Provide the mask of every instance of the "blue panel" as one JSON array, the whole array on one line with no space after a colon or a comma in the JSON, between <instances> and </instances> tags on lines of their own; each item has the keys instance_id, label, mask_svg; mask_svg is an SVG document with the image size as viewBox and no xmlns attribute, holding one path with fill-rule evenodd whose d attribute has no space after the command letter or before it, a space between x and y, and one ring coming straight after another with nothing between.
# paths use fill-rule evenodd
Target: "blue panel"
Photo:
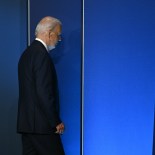
<instances>
[{"instance_id":1,"label":"blue panel","mask_svg":"<svg viewBox=\"0 0 155 155\"><path fill-rule=\"evenodd\" d=\"M66 126L66 130L62 138L66 155L80 155L80 108L81 94L80 90L81 78L81 24L82 26L81 19L81 13L82 15L81 6L81 1L77 0L68 0L64 1L58 0L32 0L31 3L31 40L35 39L34 38L34 32L36 25L39 21L43 17L48 15L53 16L61 20L63 25L62 34L62 42L60 42L56 49L51 52L51 56L52 56L55 64L58 77L59 88L60 96L61 117L64 122Z\"/></svg>"},{"instance_id":2,"label":"blue panel","mask_svg":"<svg viewBox=\"0 0 155 155\"><path fill-rule=\"evenodd\" d=\"M151 155L152 151L153 127L153 113L155 97L155 8L155 0L126 0L110 0L106 1L96 0L85 0L85 90L84 129L84 155L150 155Z\"/></svg>"},{"instance_id":3,"label":"blue panel","mask_svg":"<svg viewBox=\"0 0 155 155\"><path fill-rule=\"evenodd\" d=\"M0 28L0 35L1 33L0 42L1 46L0 55L0 123L1 121L0 128L0 154L3 155L10 155L8 154L20 155L21 153L21 140L17 134L16 133L16 119L17 115L18 93L18 89L17 66L21 51L26 47L26 11L26 5L24 1L22 2L19 0L14 1L10 0L1 0L0 3L0 17L1 21Z\"/></svg>"}]
</instances>

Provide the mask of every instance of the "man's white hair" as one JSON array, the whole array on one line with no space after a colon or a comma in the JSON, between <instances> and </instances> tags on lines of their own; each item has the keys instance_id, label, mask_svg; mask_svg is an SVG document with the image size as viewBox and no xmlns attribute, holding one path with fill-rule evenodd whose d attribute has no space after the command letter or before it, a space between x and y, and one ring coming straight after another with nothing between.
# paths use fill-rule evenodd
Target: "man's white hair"
<instances>
[{"instance_id":1,"label":"man's white hair","mask_svg":"<svg viewBox=\"0 0 155 155\"><path fill-rule=\"evenodd\" d=\"M48 16L46 17L45 17L40 21L36 27L35 32L36 37L38 34L42 34L50 30L52 31L58 23L60 26L61 24L60 20L57 19L53 17Z\"/></svg>"}]
</instances>

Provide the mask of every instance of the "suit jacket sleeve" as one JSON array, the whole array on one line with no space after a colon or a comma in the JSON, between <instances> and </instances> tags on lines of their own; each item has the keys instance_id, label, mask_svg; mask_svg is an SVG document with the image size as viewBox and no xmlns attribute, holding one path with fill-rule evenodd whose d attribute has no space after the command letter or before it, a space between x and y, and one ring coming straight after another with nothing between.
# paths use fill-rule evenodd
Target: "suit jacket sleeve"
<instances>
[{"instance_id":1,"label":"suit jacket sleeve","mask_svg":"<svg viewBox=\"0 0 155 155\"><path fill-rule=\"evenodd\" d=\"M61 121L58 114L57 108L58 104L56 99L57 97L57 87L56 74L54 66L52 62L51 61L50 56L46 53L47 54L42 54L38 56L35 62L34 67L34 72L36 87L37 96L39 100L39 105L41 110L50 123L51 125L51 127L56 127L59 123L60 125Z\"/></svg>"}]
</instances>

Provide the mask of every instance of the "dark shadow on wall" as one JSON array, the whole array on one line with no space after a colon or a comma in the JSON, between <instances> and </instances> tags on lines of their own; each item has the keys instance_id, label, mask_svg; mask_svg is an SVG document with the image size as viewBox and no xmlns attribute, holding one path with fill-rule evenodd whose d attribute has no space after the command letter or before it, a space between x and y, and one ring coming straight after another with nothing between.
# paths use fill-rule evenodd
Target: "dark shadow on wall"
<instances>
[{"instance_id":1,"label":"dark shadow on wall","mask_svg":"<svg viewBox=\"0 0 155 155\"><path fill-rule=\"evenodd\" d=\"M81 28L77 28L66 34L64 31L65 35L65 37L61 39L63 41L58 44L57 48L50 52L53 59L54 64L55 64L58 77L59 90L60 98L60 112L62 120L65 122L66 129L64 134L63 135L62 140L64 144L65 152L69 154L76 152L76 154L80 154L80 129L81 125L80 118L81 110L80 112L81 102L81 56L82 52L81 49L82 44L81 33Z\"/></svg>"},{"instance_id":2,"label":"dark shadow on wall","mask_svg":"<svg viewBox=\"0 0 155 155\"><path fill-rule=\"evenodd\" d=\"M81 54L79 54L81 52L82 41L81 34L81 29L79 28L80 29L73 30L69 35L69 36L64 38L62 35L62 41L57 45L56 49L55 49L49 54L52 56L54 63L55 64L59 63L63 57L65 57L67 55L71 56L73 53L74 57L72 57L71 61L75 58L77 60L75 56L76 53L79 58L79 55L81 56ZM67 43L67 49L65 46ZM74 61L73 65L75 63Z\"/></svg>"}]
</instances>

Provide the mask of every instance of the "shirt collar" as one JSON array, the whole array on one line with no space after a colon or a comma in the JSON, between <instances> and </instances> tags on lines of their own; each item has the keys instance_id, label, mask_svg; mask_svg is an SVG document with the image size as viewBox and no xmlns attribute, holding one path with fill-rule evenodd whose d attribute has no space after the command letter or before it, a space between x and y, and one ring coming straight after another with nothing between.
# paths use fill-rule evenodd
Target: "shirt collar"
<instances>
[{"instance_id":1,"label":"shirt collar","mask_svg":"<svg viewBox=\"0 0 155 155\"><path fill-rule=\"evenodd\" d=\"M38 38L34 39L42 43L45 47L48 53L48 48L44 41L42 41L42 40Z\"/></svg>"}]
</instances>

